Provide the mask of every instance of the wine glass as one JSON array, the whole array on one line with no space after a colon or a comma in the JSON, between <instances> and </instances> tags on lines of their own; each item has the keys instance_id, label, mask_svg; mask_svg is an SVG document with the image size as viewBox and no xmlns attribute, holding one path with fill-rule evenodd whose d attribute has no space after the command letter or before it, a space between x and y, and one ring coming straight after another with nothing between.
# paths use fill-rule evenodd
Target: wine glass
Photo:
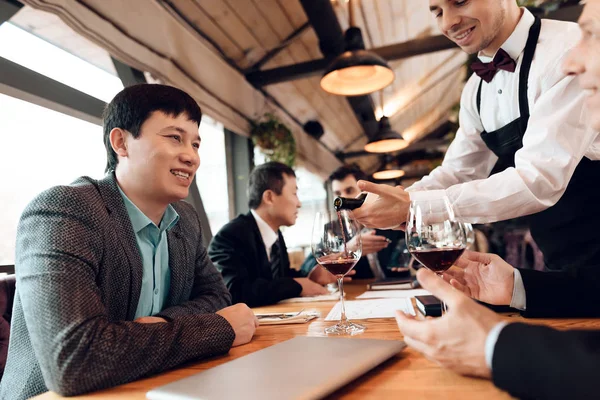
<instances>
[{"instance_id":1,"label":"wine glass","mask_svg":"<svg viewBox=\"0 0 600 400\"><path fill-rule=\"evenodd\" d=\"M468 223L463 223L463 227L464 227L467 245L467 246L470 250L474 250L475 236L475 232L473 227L472 224Z\"/></svg>"},{"instance_id":2,"label":"wine glass","mask_svg":"<svg viewBox=\"0 0 600 400\"><path fill-rule=\"evenodd\" d=\"M411 201L409 209L405 234L407 247L409 251L415 258L421 264L443 278L443 273L452 266L455 261L461 256L465 249L467 244L466 232L463 224L457 221L456 215L447 197L434 195L427 192L416 192L411 194ZM442 316L446 311L446 306L442 301Z\"/></svg>"},{"instance_id":3,"label":"wine glass","mask_svg":"<svg viewBox=\"0 0 600 400\"><path fill-rule=\"evenodd\" d=\"M355 220L351 211L347 210L341 210L336 213L327 211L317 213L314 221L311 245L313 254L318 263L336 277L340 295L341 309L341 318L339 323L326 329L325 334L357 334L363 332L367 327L351 322L346 318L344 302L343 279L346 274L351 271L360 258L362 253L361 230L362 226Z\"/></svg>"}]
</instances>

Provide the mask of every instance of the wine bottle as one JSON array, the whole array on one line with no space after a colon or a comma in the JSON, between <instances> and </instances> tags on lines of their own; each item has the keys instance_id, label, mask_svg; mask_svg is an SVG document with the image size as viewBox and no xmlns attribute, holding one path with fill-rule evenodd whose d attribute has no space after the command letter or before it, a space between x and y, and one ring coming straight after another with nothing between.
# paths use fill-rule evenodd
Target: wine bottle
<instances>
[{"instance_id":1,"label":"wine bottle","mask_svg":"<svg viewBox=\"0 0 600 400\"><path fill-rule=\"evenodd\" d=\"M335 211L339 211L343 209L352 210L361 207L367 197L367 193L362 193L356 198L352 198L336 197L333 202Z\"/></svg>"}]
</instances>

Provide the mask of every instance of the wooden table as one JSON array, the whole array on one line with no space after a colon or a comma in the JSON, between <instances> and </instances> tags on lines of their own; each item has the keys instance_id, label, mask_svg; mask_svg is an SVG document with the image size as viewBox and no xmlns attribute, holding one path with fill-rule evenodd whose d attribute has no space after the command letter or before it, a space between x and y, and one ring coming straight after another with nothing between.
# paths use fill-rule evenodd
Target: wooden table
<instances>
[{"instance_id":1,"label":"wooden table","mask_svg":"<svg viewBox=\"0 0 600 400\"><path fill-rule=\"evenodd\" d=\"M509 395L499 390L489 380L463 377L442 368L426 359L418 353L409 348L367 374L334 393L330 398L355 399L472 399L509 399ZM252 341L246 345L234 348L226 355L184 365L177 369L110 389L68 399L103 399L107 400L126 399L145 399L145 393L151 389L216 366L297 336L324 336L323 329L334 324L323 320L336 302L315 302L278 305L256 308L255 312L299 311L303 308L321 310L322 317L305 324L263 326L258 328ZM401 339L401 335L394 320L390 318L357 321L367 326L367 330L355 338ZM526 320L527 322L545 324L559 329L588 328L600 329L600 319L593 320L573 319L558 319L554 320ZM364 282L355 282L345 285L348 299L353 299L366 289ZM50 391L34 398L40 400L63 399ZM517 314L505 315L510 320L525 320Z\"/></svg>"}]
</instances>

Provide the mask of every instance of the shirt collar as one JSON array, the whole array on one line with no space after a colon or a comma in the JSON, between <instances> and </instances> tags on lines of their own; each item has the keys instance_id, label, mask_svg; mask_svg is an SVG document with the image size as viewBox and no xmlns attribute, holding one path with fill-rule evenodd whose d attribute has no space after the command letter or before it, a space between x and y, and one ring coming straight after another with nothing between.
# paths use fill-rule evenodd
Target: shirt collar
<instances>
[{"instance_id":1,"label":"shirt collar","mask_svg":"<svg viewBox=\"0 0 600 400\"><path fill-rule=\"evenodd\" d=\"M255 210L251 210L251 212L256 221L262 238L266 248L270 249L274 243L278 240L278 235L259 215Z\"/></svg>"},{"instance_id":2,"label":"shirt collar","mask_svg":"<svg viewBox=\"0 0 600 400\"><path fill-rule=\"evenodd\" d=\"M512 33L506 41L502 44L501 48L509 54L512 59L516 61L523 51L524 51L529 34L529 31L535 20L535 18L531 12L525 8L521 8L523 13L517 25ZM477 57L483 62L488 63L492 61L494 57L488 57L479 52Z\"/></svg>"},{"instance_id":3,"label":"shirt collar","mask_svg":"<svg viewBox=\"0 0 600 400\"><path fill-rule=\"evenodd\" d=\"M149 218L127 197L118 184L117 185L118 189L124 201L126 209L131 221L134 232L138 233L150 224L154 225L153 221ZM180 217L173 207L169 204L166 209L160 223L159 230L162 231L171 229L177 222Z\"/></svg>"}]
</instances>

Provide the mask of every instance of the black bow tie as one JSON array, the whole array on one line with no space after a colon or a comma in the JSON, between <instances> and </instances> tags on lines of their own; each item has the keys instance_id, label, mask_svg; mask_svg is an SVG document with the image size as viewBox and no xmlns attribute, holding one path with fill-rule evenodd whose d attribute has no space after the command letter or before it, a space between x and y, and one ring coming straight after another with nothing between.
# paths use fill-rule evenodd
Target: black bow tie
<instances>
[{"instance_id":1,"label":"black bow tie","mask_svg":"<svg viewBox=\"0 0 600 400\"><path fill-rule=\"evenodd\" d=\"M471 65L472 70L480 77L488 83L492 80L498 70L501 69L510 72L514 72L516 68L516 62L509 56L507 52L500 48L490 63L484 63L479 60L475 61Z\"/></svg>"}]
</instances>

